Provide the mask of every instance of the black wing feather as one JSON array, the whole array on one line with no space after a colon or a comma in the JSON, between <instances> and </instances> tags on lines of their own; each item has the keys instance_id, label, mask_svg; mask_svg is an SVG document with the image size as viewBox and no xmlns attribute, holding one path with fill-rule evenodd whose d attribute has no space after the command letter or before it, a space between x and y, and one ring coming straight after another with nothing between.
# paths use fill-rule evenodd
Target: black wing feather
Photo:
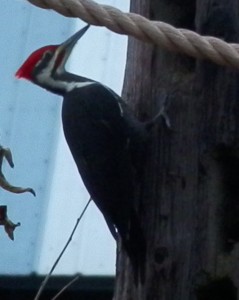
<instances>
[{"instance_id":1,"label":"black wing feather","mask_svg":"<svg viewBox=\"0 0 239 300\"><path fill-rule=\"evenodd\" d=\"M94 82L94 84L75 90L67 94L64 98L62 112L63 127L66 139L84 183L89 193L96 204L103 214L110 230L115 238L116 234L115 227L122 238L123 244L135 268L138 269L138 259L134 257L138 247L142 248L142 243L143 237L141 228L134 205L134 199L136 171L133 158L136 150L143 141L145 135L144 126L132 115L127 106L120 97L107 88L100 84Z\"/></svg>"}]
</instances>

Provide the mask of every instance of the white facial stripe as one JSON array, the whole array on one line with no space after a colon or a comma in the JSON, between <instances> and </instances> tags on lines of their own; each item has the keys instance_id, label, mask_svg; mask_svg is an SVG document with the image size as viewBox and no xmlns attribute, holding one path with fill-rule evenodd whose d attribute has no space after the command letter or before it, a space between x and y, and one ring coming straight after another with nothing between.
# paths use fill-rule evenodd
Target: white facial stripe
<instances>
[{"instance_id":1,"label":"white facial stripe","mask_svg":"<svg viewBox=\"0 0 239 300\"><path fill-rule=\"evenodd\" d=\"M56 55L50 62L48 66L44 69L43 69L41 73L37 75L37 79L39 83L43 84L46 88L49 86L49 88L63 91L67 92L71 92L73 89L77 88L81 88L94 84L99 84L99 83L92 81L81 82L77 82L71 81L73 82L67 82L59 80L55 80L51 75L52 70L54 66L56 58ZM124 111L122 106L119 100L117 95L109 88L106 86L102 84L102 86L110 92L115 99L117 103L119 108L120 114L123 118L124 114ZM60 74L62 70L58 70L57 74Z\"/></svg>"},{"instance_id":2,"label":"white facial stripe","mask_svg":"<svg viewBox=\"0 0 239 300\"><path fill-rule=\"evenodd\" d=\"M72 82L68 84L67 87L67 92L69 92L73 90L75 88L80 88L90 85L95 84L95 82Z\"/></svg>"},{"instance_id":3,"label":"white facial stripe","mask_svg":"<svg viewBox=\"0 0 239 300\"><path fill-rule=\"evenodd\" d=\"M53 80L55 79L51 77L51 66L49 66L46 68L39 74L37 76L38 81L46 86L48 85L49 87L66 91L66 92L70 92L71 91L75 88L81 88L90 85L95 84L95 82L88 81L84 82L67 82L59 80Z\"/></svg>"}]
</instances>

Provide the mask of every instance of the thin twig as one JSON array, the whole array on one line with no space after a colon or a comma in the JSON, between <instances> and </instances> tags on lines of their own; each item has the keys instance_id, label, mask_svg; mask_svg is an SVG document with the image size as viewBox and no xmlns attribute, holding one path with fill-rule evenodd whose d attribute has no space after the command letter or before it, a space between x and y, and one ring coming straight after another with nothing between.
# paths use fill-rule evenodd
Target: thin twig
<instances>
[{"instance_id":1,"label":"thin twig","mask_svg":"<svg viewBox=\"0 0 239 300\"><path fill-rule=\"evenodd\" d=\"M81 276L79 273L78 275L74 277L71 281L62 288L51 300L55 300L69 287L81 277Z\"/></svg>"},{"instance_id":2,"label":"thin twig","mask_svg":"<svg viewBox=\"0 0 239 300\"><path fill-rule=\"evenodd\" d=\"M49 280L51 275L56 267L58 263L68 246L71 241L74 234L83 216L89 205L91 201L91 198L90 198L83 210L81 214L77 220L75 225L72 231L70 236L67 241L63 249L53 265L50 271L44 279L34 299L34 300L38 300L44 289L46 285Z\"/></svg>"}]
</instances>

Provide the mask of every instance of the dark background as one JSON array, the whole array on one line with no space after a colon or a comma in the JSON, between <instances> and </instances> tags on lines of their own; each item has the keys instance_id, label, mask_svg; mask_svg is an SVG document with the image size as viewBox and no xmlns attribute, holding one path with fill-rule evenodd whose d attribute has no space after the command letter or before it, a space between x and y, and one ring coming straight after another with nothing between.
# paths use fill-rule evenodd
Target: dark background
<instances>
[{"instance_id":1,"label":"dark background","mask_svg":"<svg viewBox=\"0 0 239 300\"><path fill-rule=\"evenodd\" d=\"M113 294L114 277L90 277L82 276L65 291L63 293L58 299L65 299L72 300L70 299L99 300L109 300L113 298ZM0 276L0 300L19 300L34 299L35 296L44 278L36 275L29 276ZM52 276L49 281L40 299L51 299L70 281L75 277L69 276Z\"/></svg>"}]
</instances>

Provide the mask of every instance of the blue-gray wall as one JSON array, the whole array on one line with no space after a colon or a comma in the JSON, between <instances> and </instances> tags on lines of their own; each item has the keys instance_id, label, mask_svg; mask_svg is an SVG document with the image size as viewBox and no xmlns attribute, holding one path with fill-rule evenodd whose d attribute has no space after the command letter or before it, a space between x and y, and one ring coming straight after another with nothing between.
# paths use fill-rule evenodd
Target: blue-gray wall
<instances>
[{"instance_id":1,"label":"blue-gray wall","mask_svg":"<svg viewBox=\"0 0 239 300\"><path fill-rule=\"evenodd\" d=\"M52 176L52 167L54 163L54 154L56 150L56 139L59 131L60 111L61 102L60 98L50 94L41 89L26 82L15 80L14 73L31 52L40 47L52 43L59 43L71 34L73 19L65 18L51 11L47 11L37 8L25 1L1 0L0 6L1 12L0 25L1 31L0 50L0 144L11 148L16 168L12 170L5 162L4 171L7 178L11 183L22 186L29 186L34 188L37 194L36 199L30 194L14 195L0 189L0 205L7 204L9 218L16 222L20 221L22 225L16 229L14 243L7 238L2 225L0 229L0 273L7 274L12 272L24 274L34 271L35 250L38 246L38 238L41 229L39 225L43 220L48 200L47 195Z\"/></svg>"}]
</instances>

